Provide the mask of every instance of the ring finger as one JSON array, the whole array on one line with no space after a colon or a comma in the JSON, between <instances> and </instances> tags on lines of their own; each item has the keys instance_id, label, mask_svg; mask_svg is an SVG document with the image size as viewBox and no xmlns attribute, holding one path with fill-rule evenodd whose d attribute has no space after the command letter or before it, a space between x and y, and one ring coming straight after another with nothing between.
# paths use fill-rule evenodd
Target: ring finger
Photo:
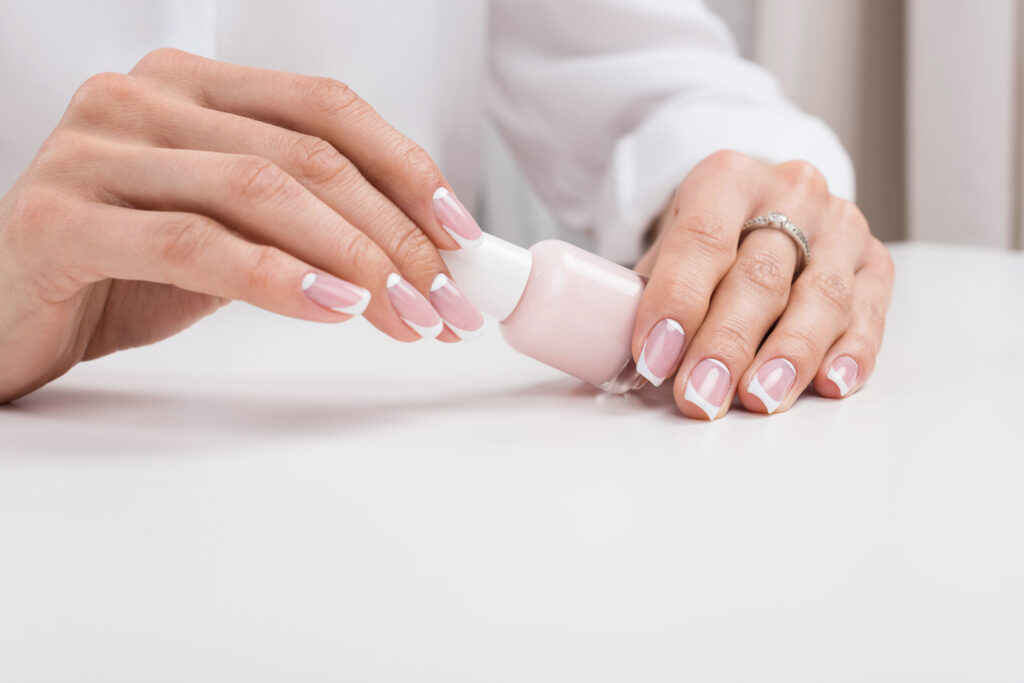
<instances>
[{"instance_id":1,"label":"ring finger","mask_svg":"<svg viewBox=\"0 0 1024 683\"><path fill-rule=\"evenodd\" d=\"M748 410L770 414L788 409L816 375L831 345L849 328L855 273L862 260L867 233L866 225L853 224L836 211L830 211L826 219L829 223L815 242L815 260L794 284L791 297L785 312L761 347L740 383L740 400Z\"/></svg>"}]
</instances>

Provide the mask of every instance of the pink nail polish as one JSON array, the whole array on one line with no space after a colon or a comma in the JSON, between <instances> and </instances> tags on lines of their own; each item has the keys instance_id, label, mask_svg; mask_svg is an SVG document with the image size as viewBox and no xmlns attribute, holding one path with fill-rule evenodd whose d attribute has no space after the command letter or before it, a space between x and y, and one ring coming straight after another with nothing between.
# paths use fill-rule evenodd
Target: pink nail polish
<instances>
[{"instance_id":1,"label":"pink nail polish","mask_svg":"<svg viewBox=\"0 0 1024 683\"><path fill-rule=\"evenodd\" d=\"M480 228L472 216L455 196L447 188L441 187L436 190L433 196L433 207L437 218L443 227L462 249L473 249L481 243L483 234Z\"/></svg>"},{"instance_id":2,"label":"pink nail polish","mask_svg":"<svg viewBox=\"0 0 1024 683\"><path fill-rule=\"evenodd\" d=\"M673 319L665 319L657 323L647 337L637 363L637 369L640 374L647 378L649 382L655 386L660 386L672 370L681 356L685 337L682 326Z\"/></svg>"},{"instance_id":3,"label":"pink nail polish","mask_svg":"<svg viewBox=\"0 0 1024 683\"><path fill-rule=\"evenodd\" d=\"M443 329L443 323L437 312L433 309L429 302L409 283L397 273L391 273L387 279L387 292L389 300L397 313L408 326L419 334L422 338L432 339L437 337Z\"/></svg>"},{"instance_id":4,"label":"pink nail polish","mask_svg":"<svg viewBox=\"0 0 1024 683\"><path fill-rule=\"evenodd\" d=\"M303 278L301 286L306 297L315 303L332 310L354 316L362 315L370 301L370 292L363 288L323 273L308 272Z\"/></svg>"},{"instance_id":5,"label":"pink nail polish","mask_svg":"<svg viewBox=\"0 0 1024 683\"><path fill-rule=\"evenodd\" d=\"M704 359L694 367L688 380L684 395L684 399L696 405L707 415L709 420L714 420L720 413L731 383L731 376L726 366L721 362L715 359Z\"/></svg>"},{"instance_id":6,"label":"pink nail polish","mask_svg":"<svg viewBox=\"0 0 1024 683\"><path fill-rule=\"evenodd\" d=\"M748 387L749 392L760 399L769 414L774 413L785 399L794 384L797 375L794 365L784 358L777 358L768 361L761 366L755 374Z\"/></svg>"},{"instance_id":7,"label":"pink nail polish","mask_svg":"<svg viewBox=\"0 0 1024 683\"><path fill-rule=\"evenodd\" d=\"M646 383L632 359L631 343L636 314L644 287L644 280L633 271L564 242L549 240L536 244L528 250L484 233L481 244L472 250L446 251L441 252L453 278L479 310L502 321L499 328L506 341L516 350L611 393L625 393Z\"/></svg>"},{"instance_id":8,"label":"pink nail polish","mask_svg":"<svg viewBox=\"0 0 1024 683\"><path fill-rule=\"evenodd\" d=\"M859 367L856 361L850 356L843 355L838 357L834 360L827 373L827 378L834 383L839 390L841 398L846 396L857 381L859 374Z\"/></svg>"},{"instance_id":9,"label":"pink nail polish","mask_svg":"<svg viewBox=\"0 0 1024 683\"><path fill-rule=\"evenodd\" d=\"M461 339L465 341L471 341L479 336L483 330L484 321L480 312L463 294L445 274L438 274L431 287L430 301L434 308L441 316L447 326Z\"/></svg>"}]
</instances>

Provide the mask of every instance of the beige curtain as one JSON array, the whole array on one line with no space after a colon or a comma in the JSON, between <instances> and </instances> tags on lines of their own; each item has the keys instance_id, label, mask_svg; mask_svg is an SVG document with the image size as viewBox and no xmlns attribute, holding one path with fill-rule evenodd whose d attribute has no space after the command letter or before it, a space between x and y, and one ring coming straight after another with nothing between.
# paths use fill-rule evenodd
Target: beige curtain
<instances>
[{"instance_id":1,"label":"beige curtain","mask_svg":"<svg viewBox=\"0 0 1024 683\"><path fill-rule=\"evenodd\" d=\"M1021 249L1024 244L1024 0L706 0L730 25L743 55L767 65L796 104L826 120L840 135L854 160L858 177L858 201L877 235L886 240L925 240ZM484 220L491 230L526 244L559 231L525 186L501 143L490 137Z\"/></svg>"},{"instance_id":2,"label":"beige curtain","mask_svg":"<svg viewBox=\"0 0 1024 683\"><path fill-rule=\"evenodd\" d=\"M777 74L787 92L798 104L828 121L840 133L858 169L858 200L878 234L887 239L914 239L1020 249L1024 238L1024 0L761 0L748 3L754 18L752 55Z\"/></svg>"}]
</instances>

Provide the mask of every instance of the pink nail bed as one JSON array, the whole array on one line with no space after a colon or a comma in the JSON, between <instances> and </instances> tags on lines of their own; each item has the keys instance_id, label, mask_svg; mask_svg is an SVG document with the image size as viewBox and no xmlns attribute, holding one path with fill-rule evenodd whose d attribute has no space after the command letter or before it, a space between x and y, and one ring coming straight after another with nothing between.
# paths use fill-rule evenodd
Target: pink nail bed
<instances>
[{"instance_id":1,"label":"pink nail bed","mask_svg":"<svg viewBox=\"0 0 1024 683\"><path fill-rule=\"evenodd\" d=\"M723 363L714 359L704 359L694 367L687 382L684 399L700 407L710 420L714 420L720 413L731 383L730 373Z\"/></svg>"},{"instance_id":2,"label":"pink nail bed","mask_svg":"<svg viewBox=\"0 0 1024 683\"><path fill-rule=\"evenodd\" d=\"M859 375L859 367L856 361L849 356L844 355L838 357L834 360L827 373L827 377L839 390L841 397L845 397L856 383Z\"/></svg>"},{"instance_id":3,"label":"pink nail bed","mask_svg":"<svg viewBox=\"0 0 1024 683\"><path fill-rule=\"evenodd\" d=\"M323 273L310 272L304 276L301 285L304 294L311 301L334 311L354 316L362 315L370 301L370 292L363 288L345 281Z\"/></svg>"},{"instance_id":4,"label":"pink nail bed","mask_svg":"<svg viewBox=\"0 0 1024 683\"><path fill-rule=\"evenodd\" d=\"M407 325L422 337L430 339L438 337L443 328L443 323L438 314L427 300L409 283L397 273L391 273L387 279L387 292L389 300L397 313Z\"/></svg>"},{"instance_id":5,"label":"pink nail bed","mask_svg":"<svg viewBox=\"0 0 1024 683\"><path fill-rule=\"evenodd\" d=\"M660 386L668 376L681 356L685 335L682 327L677 321L670 319L664 319L655 325L645 342L637 363L637 369L653 386Z\"/></svg>"},{"instance_id":6,"label":"pink nail bed","mask_svg":"<svg viewBox=\"0 0 1024 683\"><path fill-rule=\"evenodd\" d=\"M748 387L750 393L759 398L769 414L774 413L785 399L795 382L797 375L795 368L791 362L783 358L777 358L765 362L758 370L752 379Z\"/></svg>"},{"instance_id":7,"label":"pink nail bed","mask_svg":"<svg viewBox=\"0 0 1024 683\"><path fill-rule=\"evenodd\" d=\"M447 326L461 339L465 341L471 341L479 336L483 330L484 321L480 312L463 294L445 274L438 274L431 287L430 296L430 301L434 308L441 316Z\"/></svg>"},{"instance_id":8,"label":"pink nail bed","mask_svg":"<svg viewBox=\"0 0 1024 683\"><path fill-rule=\"evenodd\" d=\"M481 244L483 233L475 220L453 193L443 187L437 189L433 196L433 206L436 217L443 227L462 249L471 249Z\"/></svg>"}]
</instances>

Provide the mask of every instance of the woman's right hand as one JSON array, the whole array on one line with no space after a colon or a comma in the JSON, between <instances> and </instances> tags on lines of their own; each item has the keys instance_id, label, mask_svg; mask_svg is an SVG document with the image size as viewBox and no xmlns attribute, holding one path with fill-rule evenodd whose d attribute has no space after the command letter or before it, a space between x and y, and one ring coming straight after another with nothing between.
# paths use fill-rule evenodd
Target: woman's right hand
<instances>
[{"instance_id":1,"label":"woman's right hand","mask_svg":"<svg viewBox=\"0 0 1024 683\"><path fill-rule=\"evenodd\" d=\"M436 336L448 342L472 335L483 325L479 312L453 286L437 250L472 246L481 233L426 152L386 123L367 103L338 81L228 65L167 48L149 54L128 74L102 74L89 79L75 94L64 117L23 176L0 201L0 403L21 396L63 374L77 362L168 337L235 298L274 312L313 321L338 322L362 312L379 329L401 342Z\"/></svg>"}]
</instances>

